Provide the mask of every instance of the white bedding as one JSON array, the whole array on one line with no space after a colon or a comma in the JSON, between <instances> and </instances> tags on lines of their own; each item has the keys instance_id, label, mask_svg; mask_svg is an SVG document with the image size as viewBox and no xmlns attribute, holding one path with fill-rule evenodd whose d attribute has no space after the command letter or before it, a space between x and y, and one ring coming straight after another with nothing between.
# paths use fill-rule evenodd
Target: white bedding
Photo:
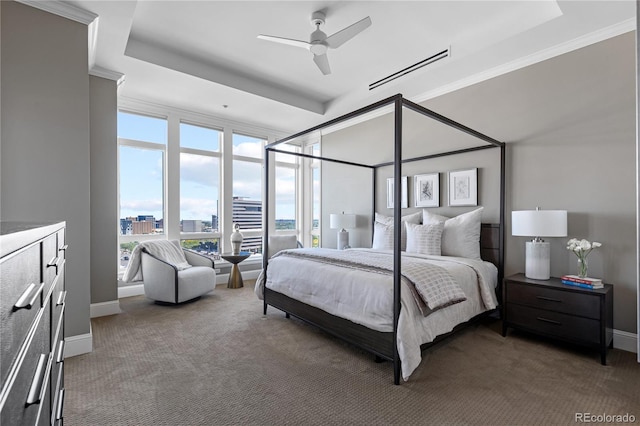
<instances>
[{"instance_id":1,"label":"white bedding","mask_svg":"<svg viewBox=\"0 0 640 426\"><path fill-rule=\"evenodd\" d=\"M381 332L393 332L393 277L389 275L345 268L295 257L280 256L270 259L266 281L257 279L255 292L262 299L262 284L273 290L332 314ZM425 259L447 269L465 293L467 300L438 310L425 317L421 314L404 277L401 292L401 310L399 320L397 340L403 379L407 380L421 361L420 345L434 340L437 336L451 331L455 326L468 320L479 313L496 308L495 288L497 284L497 268L489 262L471 259L443 256L431 256L403 253L403 256ZM370 249L351 249L366 251Z\"/></svg>"}]
</instances>

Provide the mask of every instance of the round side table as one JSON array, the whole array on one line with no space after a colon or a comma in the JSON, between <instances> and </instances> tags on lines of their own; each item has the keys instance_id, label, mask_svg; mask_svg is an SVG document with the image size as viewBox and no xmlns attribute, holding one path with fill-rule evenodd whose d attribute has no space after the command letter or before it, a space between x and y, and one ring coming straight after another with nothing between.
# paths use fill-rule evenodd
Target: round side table
<instances>
[{"instance_id":1,"label":"round side table","mask_svg":"<svg viewBox=\"0 0 640 426\"><path fill-rule=\"evenodd\" d=\"M249 257L250 257L251 253L249 252L241 252L237 254L227 253L221 254L221 258L227 261L233 265L229 276L227 288L239 288L243 287L243 281L241 273L239 269L238 264Z\"/></svg>"}]
</instances>

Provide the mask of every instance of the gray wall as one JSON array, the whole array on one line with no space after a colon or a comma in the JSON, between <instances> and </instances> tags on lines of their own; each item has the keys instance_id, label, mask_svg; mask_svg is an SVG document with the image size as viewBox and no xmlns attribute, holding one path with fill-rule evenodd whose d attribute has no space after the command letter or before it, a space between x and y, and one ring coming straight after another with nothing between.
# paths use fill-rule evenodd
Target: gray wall
<instances>
[{"instance_id":1,"label":"gray wall","mask_svg":"<svg viewBox=\"0 0 640 426\"><path fill-rule=\"evenodd\" d=\"M91 215L91 303L109 302L118 299L117 286L118 240L117 235L119 225L117 203L117 134L117 85L115 81L93 76L90 76L90 129L91 197L90 201Z\"/></svg>"},{"instance_id":2,"label":"gray wall","mask_svg":"<svg viewBox=\"0 0 640 426\"><path fill-rule=\"evenodd\" d=\"M510 214L512 210L541 208L568 210L569 236L599 241L604 245L589 256L590 274L615 285L614 310L614 328L635 334L637 309L636 188L635 33L628 33L424 102L424 106L507 144L506 207L506 275L524 270L524 237L511 237ZM346 154L351 159L381 161L390 159L391 119L387 116L323 137L323 147L335 151L340 144L347 147ZM403 175L435 171L443 172L471 166L480 168L480 203L488 208L483 220L490 221L498 217L495 207L496 194L483 186L497 177L499 165L497 159L492 167L485 155L497 149L462 156L406 166ZM442 149L442 131L416 121L405 132L406 157L432 143L436 152ZM566 238L553 238L551 274L576 273L576 257L565 249ZM391 214L384 201L384 184L378 184L378 212ZM446 175L441 173L441 205L446 205ZM441 208L443 214L458 214L471 208ZM332 187L322 189L329 194L343 190L339 182L329 183ZM358 135L367 143L365 149L356 150ZM455 139L452 146L458 147L463 141ZM323 197L323 213L327 201Z\"/></svg>"},{"instance_id":3,"label":"gray wall","mask_svg":"<svg viewBox=\"0 0 640 426\"><path fill-rule=\"evenodd\" d=\"M89 333L90 269L90 209L89 86L86 26L15 2L1 1L1 111L2 137L1 154L1 200L0 217L4 220L64 220L67 224L67 241L69 245L66 273L68 296L65 333L69 336Z\"/></svg>"}]
</instances>

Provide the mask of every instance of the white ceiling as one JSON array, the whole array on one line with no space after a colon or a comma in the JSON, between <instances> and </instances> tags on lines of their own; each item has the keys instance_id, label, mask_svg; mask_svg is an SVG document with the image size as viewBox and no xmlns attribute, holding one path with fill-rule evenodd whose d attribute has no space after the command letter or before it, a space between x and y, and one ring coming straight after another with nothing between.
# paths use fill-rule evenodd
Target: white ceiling
<instances>
[{"instance_id":1,"label":"white ceiling","mask_svg":"<svg viewBox=\"0 0 640 426\"><path fill-rule=\"evenodd\" d=\"M98 15L95 54L95 68L110 70L126 75L118 93L122 100L142 100L288 132L302 130L398 92L416 102L635 29L635 1L317 1L83 1L63 2ZM326 22L321 30L330 35L367 16L371 17L372 25L338 49L327 51L333 74L325 76L317 68L309 51L258 39L256 35L265 34L307 41L312 30L311 15L316 9L326 12ZM369 84L447 48L451 48L451 57L407 75L377 89L369 90Z\"/></svg>"}]
</instances>

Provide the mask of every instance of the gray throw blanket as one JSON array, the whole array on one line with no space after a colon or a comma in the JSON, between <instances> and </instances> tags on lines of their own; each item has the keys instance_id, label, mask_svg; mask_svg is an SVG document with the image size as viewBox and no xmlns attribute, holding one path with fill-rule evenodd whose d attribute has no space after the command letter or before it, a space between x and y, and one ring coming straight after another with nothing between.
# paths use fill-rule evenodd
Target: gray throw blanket
<instances>
[{"instance_id":1,"label":"gray throw blanket","mask_svg":"<svg viewBox=\"0 0 640 426\"><path fill-rule=\"evenodd\" d=\"M408 257L401 257L401 274L407 281L420 310L425 316L432 311L467 300L465 294L447 270L426 260ZM282 256L299 257L319 262L388 275L393 274L393 255L389 253L352 250L339 250L315 248L280 251L273 257Z\"/></svg>"}]
</instances>

